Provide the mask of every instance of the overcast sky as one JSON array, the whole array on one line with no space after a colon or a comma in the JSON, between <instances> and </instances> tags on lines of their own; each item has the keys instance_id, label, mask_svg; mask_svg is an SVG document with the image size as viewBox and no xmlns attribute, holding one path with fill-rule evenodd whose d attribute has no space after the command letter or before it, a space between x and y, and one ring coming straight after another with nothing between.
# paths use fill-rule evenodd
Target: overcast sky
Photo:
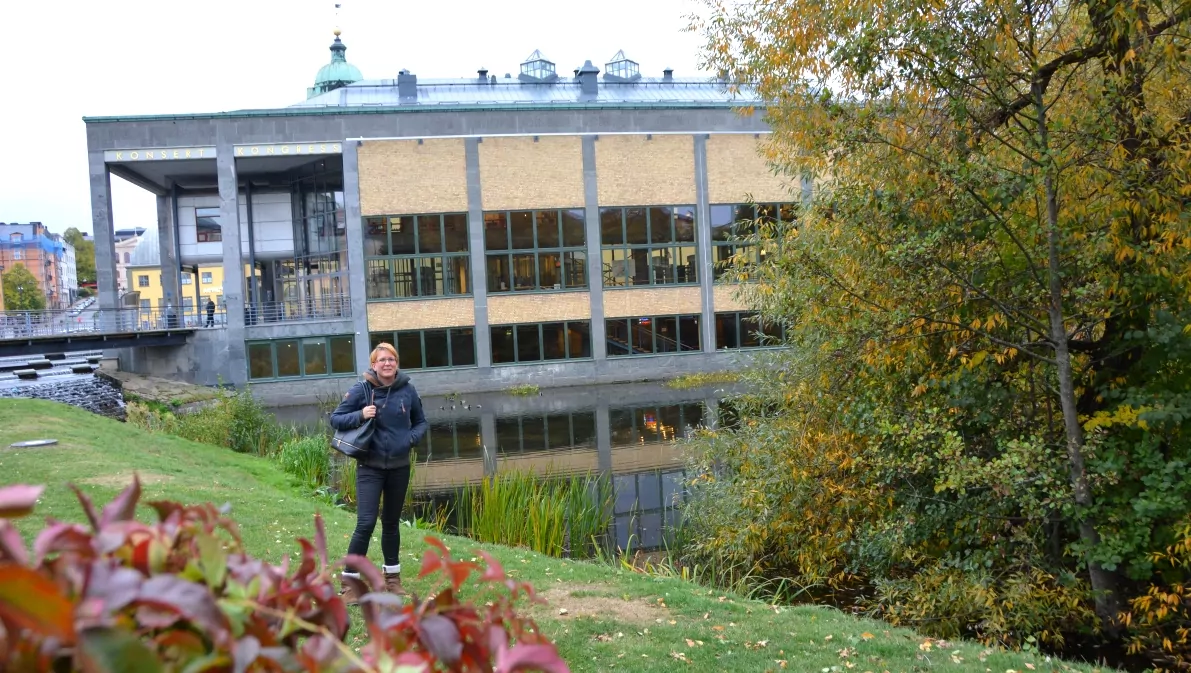
<instances>
[{"instance_id":1,"label":"overcast sky","mask_svg":"<svg viewBox=\"0 0 1191 673\"><path fill-rule=\"evenodd\" d=\"M5 0L0 3L0 45L6 56L4 91L0 96L0 222L41 221L58 233L72 226L91 231L90 200L83 116L206 112L286 106L304 99L318 69L329 60L335 17L334 0L73 0ZM641 64L642 75L657 76L669 65L678 77L697 74L699 38L683 31L690 13L701 9L696 0L617 0L553 5L543 0L455 1L342 0L339 21L349 61L360 68L365 78L393 78L402 67L422 77L473 77L481 65L498 75L518 72L520 61L538 48L566 74L590 58L599 68L620 48ZM114 222L117 227L156 226L155 202L149 193L113 177Z\"/></svg>"}]
</instances>

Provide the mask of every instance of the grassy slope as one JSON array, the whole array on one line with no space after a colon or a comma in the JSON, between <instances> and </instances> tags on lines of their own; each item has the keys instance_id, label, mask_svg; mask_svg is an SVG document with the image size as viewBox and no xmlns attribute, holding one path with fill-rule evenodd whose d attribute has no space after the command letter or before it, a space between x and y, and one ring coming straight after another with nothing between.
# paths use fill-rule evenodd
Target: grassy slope
<instances>
[{"instance_id":1,"label":"grassy slope","mask_svg":"<svg viewBox=\"0 0 1191 673\"><path fill-rule=\"evenodd\" d=\"M810 607L778 609L676 580L647 577L587 562L565 562L517 549L484 545L511 572L529 581L550 599L550 607L534 609L542 628L556 640L562 654L574 671L632 670L741 671L787 670L896 671L1093 671L1092 667L1070 666L1035 656L991 651L969 642L925 650L922 636L875 621L855 619L833 609ZM20 440L50 437L60 440L57 447L24 450L0 449L0 484L29 483L48 485L36 515L79 521L82 515L66 483L77 483L101 505L117 494L137 469L145 483L145 500L166 498L190 502L231 503L249 551L274 562L294 550L293 537L313 535L312 516L319 510L325 515L332 555L345 553L354 518L351 512L326 508L300 494L285 475L269 461L167 436L149 435L133 427L50 402L30 400L0 400L0 448ZM404 580L408 588L423 595L432 587L413 578L425 545L419 532L403 527ZM479 545L462 538L446 537L455 557L468 558ZM21 521L27 540L41 519ZM372 545L371 555L379 564L379 544Z\"/></svg>"}]
</instances>

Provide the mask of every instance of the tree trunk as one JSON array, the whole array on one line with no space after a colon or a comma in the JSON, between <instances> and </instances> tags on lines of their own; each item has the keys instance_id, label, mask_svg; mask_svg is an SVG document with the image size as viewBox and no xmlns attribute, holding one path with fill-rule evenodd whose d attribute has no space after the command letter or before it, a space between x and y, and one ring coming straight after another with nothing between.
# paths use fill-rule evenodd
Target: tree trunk
<instances>
[{"instance_id":1,"label":"tree trunk","mask_svg":"<svg viewBox=\"0 0 1191 673\"><path fill-rule=\"evenodd\" d=\"M1078 527L1081 540L1087 548L1086 557L1090 582L1094 592L1095 608L1106 634L1113 638L1119 635L1121 608L1116 576L1091 558L1100 542L1090 510L1093 504L1083 454L1085 439L1079 420L1068 339L1064 322L1057 197L1053 164L1049 155L1046 112L1041 85L1033 86L1043 164L1048 240L1048 311L1051 335L1054 348L1069 467L1074 500L1081 510Z\"/></svg>"}]
</instances>

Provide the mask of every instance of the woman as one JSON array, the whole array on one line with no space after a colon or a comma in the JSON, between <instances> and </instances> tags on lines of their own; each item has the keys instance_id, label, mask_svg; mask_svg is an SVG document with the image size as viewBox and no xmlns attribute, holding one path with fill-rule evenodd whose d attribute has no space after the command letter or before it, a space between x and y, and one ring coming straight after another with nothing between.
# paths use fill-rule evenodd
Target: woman
<instances>
[{"instance_id":1,"label":"woman","mask_svg":"<svg viewBox=\"0 0 1191 673\"><path fill-rule=\"evenodd\" d=\"M399 372L397 351L391 344L381 343L372 351L370 358L371 368L363 374L365 381L356 383L331 415L331 425L338 430L348 430L359 426L367 419L373 419L374 430L367 454L358 460L357 478L357 523L347 553L365 556L379 515L382 528L381 541L386 592L403 595L400 579L400 518L410 478L411 449L420 442L428 427L417 392L406 374ZM359 597L350 586L345 586L343 597L347 604L357 604ZM349 567L343 576L359 578L358 570Z\"/></svg>"}]
</instances>

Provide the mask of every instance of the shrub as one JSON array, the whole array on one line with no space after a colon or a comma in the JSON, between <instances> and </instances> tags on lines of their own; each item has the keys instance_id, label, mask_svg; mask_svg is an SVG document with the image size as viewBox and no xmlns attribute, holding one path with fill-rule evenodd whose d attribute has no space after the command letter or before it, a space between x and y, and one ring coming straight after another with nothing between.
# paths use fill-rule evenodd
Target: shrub
<instances>
[{"instance_id":1,"label":"shrub","mask_svg":"<svg viewBox=\"0 0 1191 673\"><path fill-rule=\"evenodd\" d=\"M508 579L497 561L480 551L488 564L478 581L499 590L481 609L457 599L463 584L478 565L452 560L444 544L430 537L419 577L440 573L446 579L433 600L404 604L396 595L367 592L368 587L384 587L380 571L363 557L344 558L360 568L364 580L351 580L362 595L361 610L370 640L358 655L343 641L349 626L348 610L331 582L341 563L329 563L322 519L315 516L315 540L298 539L302 558L295 568L271 565L244 553L235 523L210 504L191 506L163 501L148 503L157 511L159 522L150 526L134 520L141 484L135 481L99 513L82 491L75 490L90 526L49 521L29 551L8 519L30 514L44 487L17 485L0 488L0 648L3 670L163 671L178 670L428 671L432 670L561 671L569 670L533 622L516 614L512 604L522 594L535 599L531 586Z\"/></svg>"},{"instance_id":2,"label":"shrub","mask_svg":"<svg viewBox=\"0 0 1191 673\"><path fill-rule=\"evenodd\" d=\"M194 441L225 447L241 453L250 453L270 457L277 453L285 442L305 435L296 428L281 425L251 394L248 389L224 393L207 405L190 413L176 414L163 405L141 402L129 405L128 421L149 431L170 434Z\"/></svg>"},{"instance_id":3,"label":"shrub","mask_svg":"<svg viewBox=\"0 0 1191 673\"><path fill-rule=\"evenodd\" d=\"M293 439L283 444L279 453L281 467L287 473L297 478L306 489L315 490L327 484L331 467L328 443L324 437L317 436Z\"/></svg>"}]
</instances>

